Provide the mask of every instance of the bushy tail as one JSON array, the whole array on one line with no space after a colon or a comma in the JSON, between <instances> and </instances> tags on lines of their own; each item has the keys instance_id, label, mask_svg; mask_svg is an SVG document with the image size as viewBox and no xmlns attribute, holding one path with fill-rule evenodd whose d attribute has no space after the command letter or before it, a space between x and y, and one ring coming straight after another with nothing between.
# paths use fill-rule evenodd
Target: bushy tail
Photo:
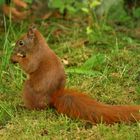
<instances>
[{"instance_id":1,"label":"bushy tail","mask_svg":"<svg viewBox=\"0 0 140 140\"><path fill-rule=\"evenodd\" d=\"M102 123L110 124L122 122L128 123L133 122L139 121L140 119L140 114L139 109L140 111L140 106L129 106L107 105L96 101L92 99L86 95L82 94L72 90L60 90L60 91L53 94L51 99L51 105L56 108L56 110L60 113L66 114L67 115L73 118L78 118L83 119L89 121L93 123L99 123L104 122Z\"/></svg>"}]
</instances>

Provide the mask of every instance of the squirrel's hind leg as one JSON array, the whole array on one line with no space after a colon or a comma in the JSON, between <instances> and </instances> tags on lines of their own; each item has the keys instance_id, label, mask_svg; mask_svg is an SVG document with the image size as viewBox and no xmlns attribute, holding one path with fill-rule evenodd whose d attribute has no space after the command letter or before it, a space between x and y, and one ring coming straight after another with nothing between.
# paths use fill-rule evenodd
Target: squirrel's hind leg
<instances>
[{"instance_id":1,"label":"squirrel's hind leg","mask_svg":"<svg viewBox=\"0 0 140 140\"><path fill-rule=\"evenodd\" d=\"M45 94L39 93L35 93L35 91L33 91L33 89L29 86L25 86L24 88L23 95L23 99L25 106L29 109L45 109L47 106L47 102L46 98L47 98Z\"/></svg>"}]
</instances>

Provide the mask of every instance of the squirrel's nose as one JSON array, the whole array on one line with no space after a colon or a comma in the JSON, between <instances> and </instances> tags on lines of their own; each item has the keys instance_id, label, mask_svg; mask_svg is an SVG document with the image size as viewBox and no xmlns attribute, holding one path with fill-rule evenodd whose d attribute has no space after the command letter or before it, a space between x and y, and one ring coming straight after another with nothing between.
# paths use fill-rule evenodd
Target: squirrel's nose
<instances>
[{"instance_id":1,"label":"squirrel's nose","mask_svg":"<svg viewBox=\"0 0 140 140\"><path fill-rule=\"evenodd\" d=\"M18 63L18 60L15 55L12 55L10 59L11 63L15 64Z\"/></svg>"}]
</instances>

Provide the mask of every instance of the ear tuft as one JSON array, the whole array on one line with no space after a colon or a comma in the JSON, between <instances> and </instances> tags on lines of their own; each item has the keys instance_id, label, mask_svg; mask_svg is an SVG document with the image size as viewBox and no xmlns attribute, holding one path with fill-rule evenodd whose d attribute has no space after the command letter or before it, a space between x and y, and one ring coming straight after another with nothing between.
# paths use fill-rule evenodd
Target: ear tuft
<instances>
[{"instance_id":1,"label":"ear tuft","mask_svg":"<svg viewBox=\"0 0 140 140\"><path fill-rule=\"evenodd\" d=\"M30 39L34 39L35 38L35 34L36 28L35 24L31 24L29 27L27 34L27 37Z\"/></svg>"},{"instance_id":2,"label":"ear tuft","mask_svg":"<svg viewBox=\"0 0 140 140\"><path fill-rule=\"evenodd\" d=\"M29 27L30 30L36 30L36 26L33 22Z\"/></svg>"}]
</instances>

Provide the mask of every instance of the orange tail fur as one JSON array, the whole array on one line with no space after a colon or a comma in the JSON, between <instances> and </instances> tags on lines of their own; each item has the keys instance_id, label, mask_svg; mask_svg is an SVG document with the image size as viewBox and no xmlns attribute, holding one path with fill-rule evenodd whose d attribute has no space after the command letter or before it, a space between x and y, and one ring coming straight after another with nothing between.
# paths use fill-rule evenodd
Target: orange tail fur
<instances>
[{"instance_id":1,"label":"orange tail fur","mask_svg":"<svg viewBox=\"0 0 140 140\"><path fill-rule=\"evenodd\" d=\"M102 122L108 124L110 124L122 122L128 123L131 122L135 122L139 120L140 120L140 116L139 109L140 111L140 106L131 106L111 105L107 105L96 101L87 96L88 95L77 93L76 91L70 90L60 90L52 95L51 105L56 108L56 110L60 113L66 114L67 115L73 118L80 118L89 121L93 123L98 123Z\"/></svg>"}]
</instances>

